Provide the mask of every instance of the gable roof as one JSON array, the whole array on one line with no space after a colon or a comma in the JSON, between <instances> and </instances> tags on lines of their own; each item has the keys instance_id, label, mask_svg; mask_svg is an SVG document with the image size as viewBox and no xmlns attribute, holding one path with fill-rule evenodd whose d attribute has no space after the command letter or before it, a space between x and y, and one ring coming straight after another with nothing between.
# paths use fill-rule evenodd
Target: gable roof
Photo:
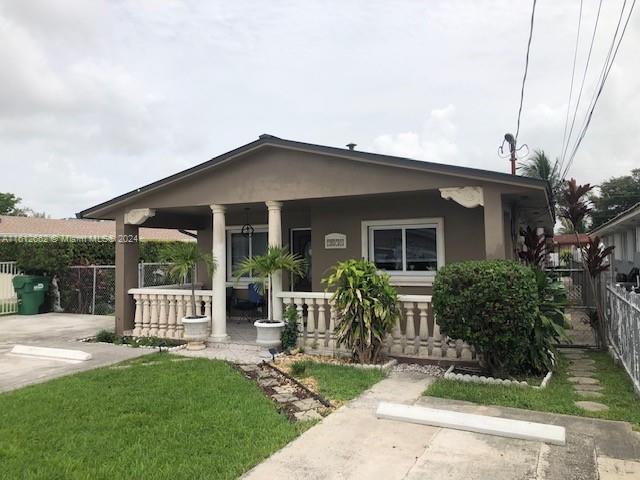
<instances>
[{"instance_id":1,"label":"gable roof","mask_svg":"<svg viewBox=\"0 0 640 480\"><path fill-rule=\"evenodd\" d=\"M618 230L622 230L630 228L632 223L636 226L640 223L640 202L639 202L601 225L592 231L591 235L601 236Z\"/></svg>"},{"instance_id":2,"label":"gable roof","mask_svg":"<svg viewBox=\"0 0 640 480\"><path fill-rule=\"evenodd\" d=\"M442 164L402 157L379 154L283 139L269 134L261 134L258 139L190 168L146 185L84 210L75 215L79 218L88 218L99 211L116 205L162 187L200 173L248 153L267 147L273 147L319 154L367 163L417 170L475 179L499 183L503 183L545 190L546 195L546 184L544 180L493 171L453 165Z\"/></svg>"},{"instance_id":3,"label":"gable roof","mask_svg":"<svg viewBox=\"0 0 640 480\"><path fill-rule=\"evenodd\" d=\"M50 237L63 237L81 239L115 237L116 229L115 221L110 220L102 220L98 221L75 219L54 219L35 217L25 217L0 215L0 238L7 239ZM140 240L160 240L167 241L182 240L187 241L193 238L176 230L142 227L139 232Z\"/></svg>"}]
</instances>

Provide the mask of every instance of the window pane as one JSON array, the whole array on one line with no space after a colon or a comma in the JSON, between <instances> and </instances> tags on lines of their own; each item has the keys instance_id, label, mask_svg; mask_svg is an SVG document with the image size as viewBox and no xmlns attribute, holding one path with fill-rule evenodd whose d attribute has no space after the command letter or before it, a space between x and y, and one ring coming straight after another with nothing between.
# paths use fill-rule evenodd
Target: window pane
<instances>
[{"instance_id":1,"label":"window pane","mask_svg":"<svg viewBox=\"0 0 640 480\"><path fill-rule=\"evenodd\" d=\"M397 271L402 271L402 230L398 229L396 230L374 230L373 235L373 259L376 266L382 270Z\"/></svg>"},{"instance_id":2,"label":"window pane","mask_svg":"<svg viewBox=\"0 0 640 480\"><path fill-rule=\"evenodd\" d=\"M255 232L252 236L252 254L255 258L255 256L263 255L267 252L268 240L268 232Z\"/></svg>"},{"instance_id":3,"label":"window pane","mask_svg":"<svg viewBox=\"0 0 640 480\"><path fill-rule=\"evenodd\" d=\"M407 271L433 271L437 270L436 228L416 228L414 229L406 229L406 251Z\"/></svg>"},{"instance_id":4,"label":"window pane","mask_svg":"<svg viewBox=\"0 0 640 480\"><path fill-rule=\"evenodd\" d=\"M240 233L231 233L231 251L232 275L234 276L237 269L240 264L249 254L249 242L248 237L246 237ZM248 274L244 274L243 277L248 277Z\"/></svg>"}]
</instances>

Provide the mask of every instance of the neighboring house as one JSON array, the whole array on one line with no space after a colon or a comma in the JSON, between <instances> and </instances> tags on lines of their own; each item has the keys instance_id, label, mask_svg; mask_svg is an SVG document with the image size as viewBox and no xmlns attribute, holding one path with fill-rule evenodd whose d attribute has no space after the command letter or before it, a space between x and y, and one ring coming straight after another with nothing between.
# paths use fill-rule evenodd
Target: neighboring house
<instances>
[{"instance_id":1,"label":"neighboring house","mask_svg":"<svg viewBox=\"0 0 640 480\"><path fill-rule=\"evenodd\" d=\"M116 330L179 336L180 311L187 306L175 290L166 292L137 290L138 244L126 240L144 227L197 230L199 248L216 256L218 267L210 279L199 269L200 298L205 305L204 312L212 315L211 341L227 339L225 286L247 287L249 277L235 283L232 271L245 256L264 252L268 245L287 245L310 261L308 277L295 288L309 292L290 292L290 279L275 277L273 284L277 297L309 314L306 331L327 345L326 332L331 332L335 313L326 301L322 280L337 261L363 257L376 262L398 288L407 318L413 319L404 326L401 341L420 349L429 338L439 335L430 313L431 286L437 270L447 263L473 259L514 259L520 226L532 226L552 235L553 221L544 181L502 173L285 140L269 135L261 135L259 139L201 164L80 212L77 217L116 221L116 232L123 239L116 244ZM255 229L251 238L242 234L241 229L247 223ZM284 304L274 305L275 318L281 317Z\"/></svg>"},{"instance_id":2,"label":"neighboring house","mask_svg":"<svg viewBox=\"0 0 640 480\"><path fill-rule=\"evenodd\" d=\"M627 275L634 268L640 268L640 202L629 209L603 224L589 234L592 236L599 236L604 244L608 246L612 245L615 246L613 254L613 276L619 274L623 274Z\"/></svg>"},{"instance_id":3,"label":"neighboring house","mask_svg":"<svg viewBox=\"0 0 640 480\"><path fill-rule=\"evenodd\" d=\"M94 240L108 240L115 241L116 226L114 221L108 220L55 219L32 217L10 216L0 215L0 240L31 241L43 240L49 238L54 238L58 241L68 240L72 239L89 241ZM141 240L162 240L166 241L177 240L190 240L190 237L174 229L141 228L139 234Z\"/></svg>"},{"instance_id":4,"label":"neighboring house","mask_svg":"<svg viewBox=\"0 0 640 480\"><path fill-rule=\"evenodd\" d=\"M588 242L589 236L583 233L579 234L577 239L576 234L572 233L570 234L555 234L552 240L553 244L553 250L549 256L549 262L551 266L562 266L562 253L566 251L571 252L573 260L577 262L581 261L580 246L584 246Z\"/></svg>"}]
</instances>

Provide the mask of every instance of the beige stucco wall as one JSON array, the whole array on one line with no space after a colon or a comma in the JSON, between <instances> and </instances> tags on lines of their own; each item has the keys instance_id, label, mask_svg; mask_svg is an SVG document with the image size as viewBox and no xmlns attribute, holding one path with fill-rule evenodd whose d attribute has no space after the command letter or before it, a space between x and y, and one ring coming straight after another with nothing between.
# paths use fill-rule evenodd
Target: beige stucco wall
<instances>
[{"instance_id":1,"label":"beige stucco wall","mask_svg":"<svg viewBox=\"0 0 640 480\"><path fill-rule=\"evenodd\" d=\"M362 257L362 243L361 222L367 220L383 220L444 217L445 263L471 259L483 259L485 251L483 221L483 211L481 207L467 209L452 201L443 200L437 191L399 195L394 198L365 198L344 200L340 202L328 201L313 207L311 213L313 260L312 276L314 291L320 291L324 288L320 281L337 261ZM324 249L324 236L334 232L347 234L347 249ZM429 287L400 287L399 291L406 294L413 293L417 294L431 292Z\"/></svg>"}]
</instances>

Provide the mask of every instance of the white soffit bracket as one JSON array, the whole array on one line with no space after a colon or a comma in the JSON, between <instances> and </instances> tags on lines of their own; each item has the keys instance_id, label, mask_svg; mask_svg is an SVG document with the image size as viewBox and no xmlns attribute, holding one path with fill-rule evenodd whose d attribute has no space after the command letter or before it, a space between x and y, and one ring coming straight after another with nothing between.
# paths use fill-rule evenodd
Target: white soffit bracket
<instances>
[{"instance_id":1,"label":"white soffit bracket","mask_svg":"<svg viewBox=\"0 0 640 480\"><path fill-rule=\"evenodd\" d=\"M125 224L134 225L140 225L150 218L156 215L155 209L143 208L145 209L132 209L126 213L124 218Z\"/></svg>"},{"instance_id":2,"label":"white soffit bracket","mask_svg":"<svg viewBox=\"0 0 640 480\"><path fill-rule=\"evenodd\" d=\"M552 425L481 415L464 413L453 411L408 405L380 402L376 412L378 418L460 430L511 438L545 442L551 444L566 445L566 431L564 427Z\"/></svg>"},{"instance_id":3,"label":"white soffit bracket","mask_svg":"<svg viewBox=\"0 0 640 480\"><path fill-rule=\"evenodd\" d=\"M451 187L449 188L440 188L441 197L447 200L452 200L467 208L473 208L479 206L484 206L483 190L482 187Z\"/></svg>"}]
</instances>

